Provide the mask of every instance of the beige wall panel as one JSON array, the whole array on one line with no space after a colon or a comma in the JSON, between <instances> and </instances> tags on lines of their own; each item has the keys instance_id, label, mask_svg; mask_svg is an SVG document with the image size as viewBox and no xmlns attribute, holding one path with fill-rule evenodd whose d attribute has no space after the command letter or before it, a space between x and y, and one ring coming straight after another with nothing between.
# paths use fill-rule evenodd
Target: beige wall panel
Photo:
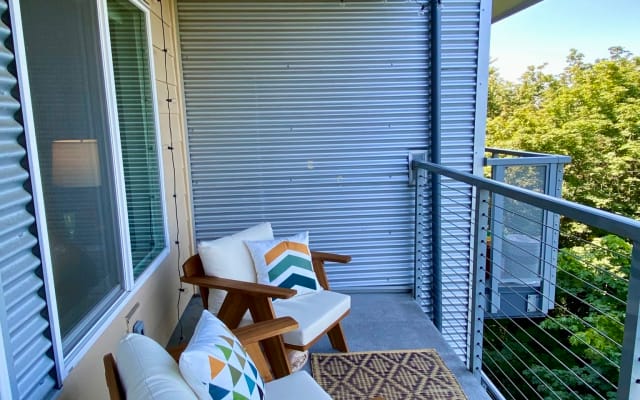
<instances>
[{"instance_id":1,"label":"beige wall panel","mask_svg":"<svg viewBox=\"0 0 640 400\"><path fill-rule=\"evenodd\" d=\"M164 53L161 49L154 47L153 52L156 79L161 82L167 82L173 85L176 85L175 67L174 67L175 60L173 56L167 54L167 65L170 67L165 70L164 65ZM167 71L167 74L164 72Z\"/></svg>"},{"instance_id":2,"label":"beige wall panel","mask_svg":"<svg viewBox=\"0 0 640 400\"><path fill-rule=\"evenodd\" d=\"M152 25L151 29L152 33L152 40L153 46L159 49L163 49L163 38L161 21L160 17L152 13L151 16L151 21ZM168 54L175 56L175 44L172 38L176 36L171 32L171 28L168 23L171 23L171 26L175 26L172 21L168 21L165 16L165 37Z\"/></svg>"}]
</instances>

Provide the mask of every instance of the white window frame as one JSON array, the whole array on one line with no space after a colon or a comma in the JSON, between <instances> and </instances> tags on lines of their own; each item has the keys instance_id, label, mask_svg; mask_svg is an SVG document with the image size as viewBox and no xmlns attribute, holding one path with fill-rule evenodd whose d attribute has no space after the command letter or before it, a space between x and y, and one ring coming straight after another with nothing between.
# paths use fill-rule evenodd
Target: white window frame
<instances>
[{"instance_id":1,"label":"white window frame","mask_svg":"<svg viewBox=\"0 0 640 400\"><path fill-rule=\"evenodd\" d=\"M134 280L128 223L128 217L121 149L119 126L109 31L107 0L94 0L98 15L102 63L106 93L106 101L113 158L113 172L116 179L116 197L120 238L122 266L120 272L122 279L121 291L102 315L85 333L80 341L68 353L64 355L56 300L46 215L37 147L33 112L28 75L28 71L20 5L19 0L8 0L11 11L12 29L15 46L14 50L18 75L25 134L33 189L33 197L41 256L51 329L54 356L58 380L61 384L71 371L128 304L149 278L167 258L170 252L169 233L165 195L165 183L155 74L150 10L147 4L139 0L127 0L145 14L149 71L153 105L153 116L160 185L160 195L163 217L164 249L147 267L139 277Z\"/></svg>"}]
</instances>

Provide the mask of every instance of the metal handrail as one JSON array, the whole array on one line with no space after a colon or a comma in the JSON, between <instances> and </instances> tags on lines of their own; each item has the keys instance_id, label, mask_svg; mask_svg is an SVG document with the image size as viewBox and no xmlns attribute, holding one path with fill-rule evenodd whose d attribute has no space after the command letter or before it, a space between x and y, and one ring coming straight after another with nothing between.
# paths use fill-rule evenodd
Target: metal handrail
<instances>
[{"instance_id":1,"label":"metal handrail","mask_svg":"<svg viewBox=\"0 0 640 400\"><path fill-rule=\"evenodd\" d=\"M490 147L486 147L485 152L490 153L494 156L500 154L518 157L519 164L544 163L561 163L565 164L571 162L571 156L552 154L524 151ZM499 158L485 158L485 165L498 165L503 163L507 160Z\"/></svg>"},{"instance_id":2,"label":"metal handrail","mask_svg":"<svg viewBox=\"0 0 640 400\"><path fill-rule=\"evenodd\" d=\"M623 351L621 357L619 378L617 388L617 400L627 400L640 398L640 346L638 339L640 335L640 320L639 316L640 304L640 221L612 213L482 177L459 171L430 162L414 160L411 163L411 170L423 169L436 176L444 176L473 187L475 195L475 230L473 234L475 238L473 261L471 265L473 280L473 287L470 300L472 300L469 317L472 325L470 334L471 352L468 366L475 375L481 377L484 310L483 302L487 238L486 228L488 215L487 206L490 194L498 194L570 218L575 221L601 229L632 241L632 248L624 328L624 336L622 342ZM433 269L439 269L436 264Z\"/></svg>"},{"instance_id":3,"label":"metal handrail","mask_svg":"<svg viewBox=\"0 0 640 400\"><path fill-rule=\"evenodd\" d=\"M448 168L441 165L428 162L413 160L411 169L422 169L460 181L476 187L509 197L555 213L566 216L576 221L584 223L629 239L634 242L640 243L640 221L602 210L536 192L478 176Z\"/></svg>"}]
</instances>

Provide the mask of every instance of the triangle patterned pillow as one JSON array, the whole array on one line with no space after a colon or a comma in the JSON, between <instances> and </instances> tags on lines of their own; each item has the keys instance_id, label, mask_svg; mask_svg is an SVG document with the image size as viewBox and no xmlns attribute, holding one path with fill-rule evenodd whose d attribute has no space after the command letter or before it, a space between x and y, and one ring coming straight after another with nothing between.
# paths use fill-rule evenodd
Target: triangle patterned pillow
<instances>
[{"instance_id":1,"label":"triangle patterned pillow","mask_svg":"<svg viewBox=\"0 0 640 400\"><path fill-rule=\"evenodd\" d=\"M281 239L257 241L245 241L253 259L257 277L257 282L265 284L298 290L298 295L322 290L313 269L311 255L308 245L308 232L305 231L290 237Z\"/></svg>"},{"instance_id":2,"label":"triangle patterned pillow","mask_svg":"<svg viewBox=\"0 0 640 400\"><path fill-rule=\"evenodd\" d=\"M255 364L232 332L219 320L208 311L204 310L195 329L194 334L185 350L180 357L179 368L182 375L185 380L200 399L225 400L264 400L264 383Z\"/></svg>"}]
</instances>

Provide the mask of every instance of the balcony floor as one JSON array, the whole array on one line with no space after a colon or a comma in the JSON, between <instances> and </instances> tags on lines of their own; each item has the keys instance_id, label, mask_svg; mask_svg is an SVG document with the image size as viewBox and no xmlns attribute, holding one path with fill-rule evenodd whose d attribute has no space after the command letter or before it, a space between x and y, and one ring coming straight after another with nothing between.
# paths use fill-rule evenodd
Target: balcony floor
<instances>
[{"instance_id":1,"label":"balcony floor","mask_svg":"<svg viewBox=\"0 0 640 400\"><path fill-rule=\"evenodd\" d=\"M393 350L427 348L435 348L456 377L470 400L490 398L470 372L466 370L461 360L444 341L440 334L415 302L408 294L396 293L366 294L365 293L352 294L352 306L350 315L342 322L351 351ZM185 339L190 338L202 309L200 297L193 297L182 318L182 328ZM311 352L334 352L326 336L311 348ZM177 344L180 335L178 326L170 341L170 345ZM308 362L305 368L310 372Z\"/></svg>"}]
</instances>

